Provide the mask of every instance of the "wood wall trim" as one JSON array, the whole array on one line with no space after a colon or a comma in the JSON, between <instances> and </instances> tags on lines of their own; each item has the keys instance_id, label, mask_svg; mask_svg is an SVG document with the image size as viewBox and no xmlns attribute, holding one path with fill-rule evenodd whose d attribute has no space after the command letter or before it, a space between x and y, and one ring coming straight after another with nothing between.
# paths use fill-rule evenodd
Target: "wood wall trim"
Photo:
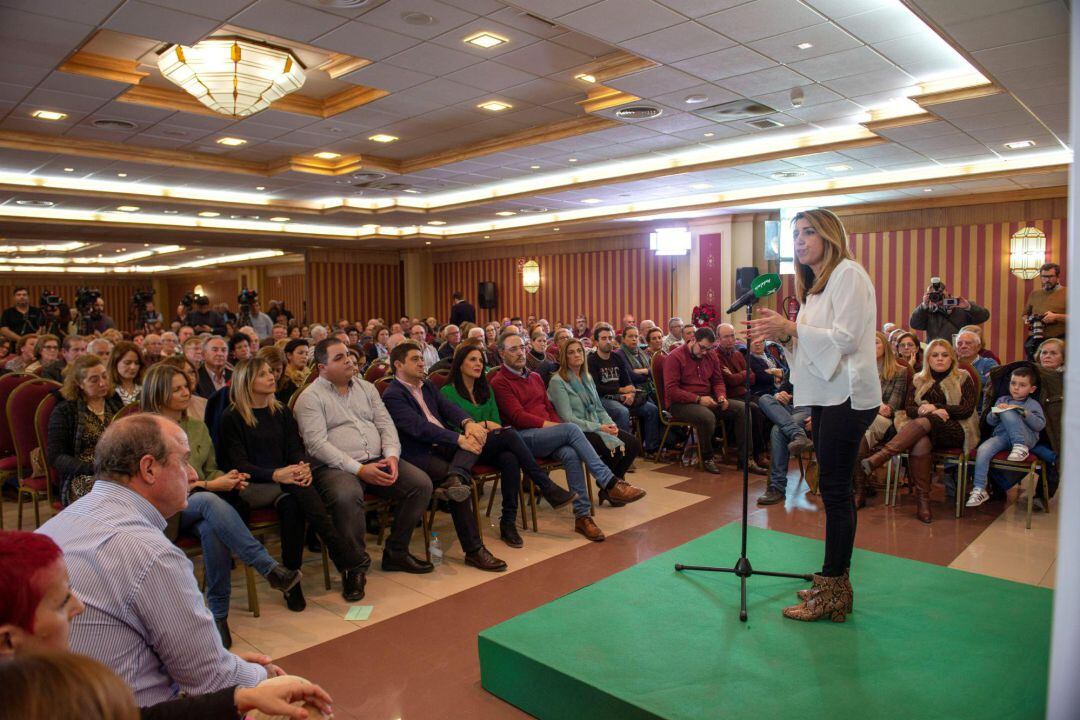
<instances>
[{"instance_id":1,"label":"wood wall trim","mask_svg":"<svg viewBox=\"0 0 1080 720\"><path fill-rule=\"evenodd\" d=\"M456 246L451 249L432 251L431 258L432 263L458 261L465 261L528 256L624 249L647 248L649 244L648 232L630 233L608 229L604 230L562 234L558 237L543 236L503 240L493 247L491 243L478 243Z\"/></svg>"},{"instance_id":2,"label":"wood wall trim","mask_svg":"<svg viewBox=\"0 0 1080 720\"><path fill-rule=\"evenodd\" d=\"M915 96L910 98L921 107L926 108L937 105L985 97L1001 93L1005 91L999 86L991 83Z\"/></svg>"},{"instance_id":3,"label":"wood wall trim","mask_svg":"<svg viewBox=\"0 0 1080 720\"><path fill-rule=\"evenodd\" d=\"M138 70L138 61L110 57L88 52L77 52L57 68L61 72L76 74L108 80L138 85L149 73Z\"/></svg>"},{"instance_id":4,"label":"wood wall trim","mask_svg":"<svg viewBox=\"0 0 1080 720\"><path fill-rule=\"evenodd\" d=\"M938 121L940 118L925 111L918 114L869 121L861 124L867 130L877 133L881 131L922 124Z\"/></svg>"},{"instance_id":5,"label":"wood wall trim","mask_svg":"<svg viewBox=\"0 0 1080 720\"><path fill-rule=\"evenodd\" d=\"M360 250L355 251L321 248L308 249L306 254L308 262L342 263L349 264L360 264L369 265L373 264L397 266L400 261L400 253L395 251Z\"/></svg>"},{"instance_id":6,"label":"wood wall trim","mask_svg":"<svg viewBox=\"0 0 1080 720\"><path fill-rule=\"evenodd\" d=\"M640 97L612 88L601 85L594 85L589 91L586 98L577 102L582 109L589 113L594 113L602 110L640 100Z\"/></svg>"},{"instance_id":7,"label":"wood wall trim","mask_svg":"<svg viewBox=\"0 0 1080 720\"><path fill-rule=\"evenodd\" d=\"M344 75L358 70L371 64L371 61L363 58L356 57L341 53L334 53L324 62L317 68L327 73L332 79L336 79Z\"/></svg>"}]
</instances>

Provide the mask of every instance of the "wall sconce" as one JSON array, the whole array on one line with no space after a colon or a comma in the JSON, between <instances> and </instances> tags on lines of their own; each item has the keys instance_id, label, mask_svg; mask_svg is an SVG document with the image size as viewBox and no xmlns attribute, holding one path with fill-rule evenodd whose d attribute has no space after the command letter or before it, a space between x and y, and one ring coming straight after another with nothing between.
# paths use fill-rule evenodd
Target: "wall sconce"
<instances>
[{"instance_id":1,"label":"wall sconce","mask_svg":"<svg viewBox=\"0 0 1080 720\"><path fill-rule=\"evenodd\" d=\"M1034 227L1026 227L1013 234L1010 241L1010 260L1009 264L1010 272L1021 279L1028 280L1035 278L1039 273L1039 269L1045 262L1046 237L1044 232Z\"/></svg>"},{"instance_id":2,"label":"wall sconce","mask_svg":"<svg viewBox=\"0 0 1080 720\"><path fill-rule=\"evenodd\" d=\"M541 280L539 264L534 260L528 260L522 267L522 284L525 291L529 293L536 293L539 289Z\"/></svg>"},{"instance_id":3,"label":"wall sconce","mask_svg":"<svg viewBox=\"0 0 1080 720\"><path fill-rule=\"evenodd\" d=\"M193 291L195 295L201 296L205 295L205 293L202 284L197 284Z\"/></svg>"}]
</instances>

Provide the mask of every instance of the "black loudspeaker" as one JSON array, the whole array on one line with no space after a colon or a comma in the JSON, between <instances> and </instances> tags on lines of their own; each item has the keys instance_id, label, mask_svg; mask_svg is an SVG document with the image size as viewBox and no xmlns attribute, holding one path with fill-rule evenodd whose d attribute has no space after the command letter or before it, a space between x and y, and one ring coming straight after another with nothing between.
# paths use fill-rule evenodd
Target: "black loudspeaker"
<instances>
[{"instance_id":1,"label":"black loudspeaker","mask_svg":"<svg viewBox=\"0 0 1080 720\"><path fill-rule=\"evenodd\" d=\"M488 281L478 283L478 304L481 309L494 309L497 305L497 301L496 286L494 282Z\"/></svg>"},{"instance_id":2,"label":"black loudspeaker","mask_svg":"<svg viewBox=\"0 0 1080 720\"><path fill-rule=\"evenodd\" d=\"M740 267L736 269L736 279L735 296L740 297L746 292L750 290L752 282L759 274L757 267Z\"/></svg>"}]
</instances>

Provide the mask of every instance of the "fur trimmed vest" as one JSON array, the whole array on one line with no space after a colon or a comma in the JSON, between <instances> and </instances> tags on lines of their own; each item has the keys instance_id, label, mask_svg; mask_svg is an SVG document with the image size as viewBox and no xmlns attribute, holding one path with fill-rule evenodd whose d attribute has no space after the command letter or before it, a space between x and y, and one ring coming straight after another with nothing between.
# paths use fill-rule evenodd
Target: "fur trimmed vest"
<instances>
[{"instance_id":1,"label":"fur trimmed vest","mask_svg":"<svg viewBox=\"0 0 1080 720\"><path fill-rule=\"evenodd\" d=\"M958 374L951 373L939 383L948 405L958 405L962 402L963 384L973 382L965 370ZM964 446L965 452L969 454L977 448L980 442L979 419L977 412L973 411L967 418L960 419L950 418L960 425L963 430L965 439ZM936 384L932 376L923 377L920 373L913 376L912 380L915 404L919 405L924 395ZM894 421L895 428L899 431L910 419L906 411L897 412Z\"/></svg>"}]
</instances>

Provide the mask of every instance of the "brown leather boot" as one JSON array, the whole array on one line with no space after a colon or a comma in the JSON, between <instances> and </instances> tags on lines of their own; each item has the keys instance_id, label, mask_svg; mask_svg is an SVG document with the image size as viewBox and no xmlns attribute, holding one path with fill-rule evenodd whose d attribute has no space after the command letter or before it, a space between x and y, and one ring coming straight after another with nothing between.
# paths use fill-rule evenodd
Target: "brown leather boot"
<instances>
[{"instance_id":1,"label":"brown leather boot","mask_svg":"<svg viewBox=\"0 0 1080 720\"><path fill-rule=\"evenodd\" d=\"M844 622L847 613L851 612L853 605L853 590L847 576L827 577L814 574L814 584L817 589L805 602L783 609L783 615L788 618L803 621L814 621L826 615L835 622Z\"/></svg>"},{"instance_id":2,"label":"brown leather boot","mask_svg":"<svg viewBox=\"0 0 1080 720\"><path fill-rule=\"evenodd\" d=\"M866 506L866 490L869 479L862 466L861 461L871 453L867 442L864 436L860 443L858 454L858 459L853 470L853 497L856 510L860 509Z\"/></svg>"},{"instance_id":3,"label":"brown leather boot","mask_svg":"<svg viewBox=\"0 0 1080 720\"><path fill-rule=\"evenodd\" d=\"M930 454L909 456L909 474L914 484L917 506L916 516L922 522L930 524L932 520L930 501L931 481L933 460Z\"/></svg>"},{"instance_id":4,"label":"brown leather boot","mask_svg":"<svg viewBox=\"0 0 1080 720\"><path fill-rule=\"evenodd\" d=\"M606 537L589 515L575 518L575 531L583 535L589 540L596 542L602 542Z\"/></svg>"},{"instance_id":5,"label":"brown leather boot","mask_svg":"<svg viewBox=\"0 0 1080 720\"><path fill-rule=\"evenodd\" d=\"M926 435L926 429L917 421L910 421L902 427L892 439L880 446L878 451L861 460L860 465L866 475L882 466L891 458L911 448L921 438Z\"/></svg>"}]
</instances>

